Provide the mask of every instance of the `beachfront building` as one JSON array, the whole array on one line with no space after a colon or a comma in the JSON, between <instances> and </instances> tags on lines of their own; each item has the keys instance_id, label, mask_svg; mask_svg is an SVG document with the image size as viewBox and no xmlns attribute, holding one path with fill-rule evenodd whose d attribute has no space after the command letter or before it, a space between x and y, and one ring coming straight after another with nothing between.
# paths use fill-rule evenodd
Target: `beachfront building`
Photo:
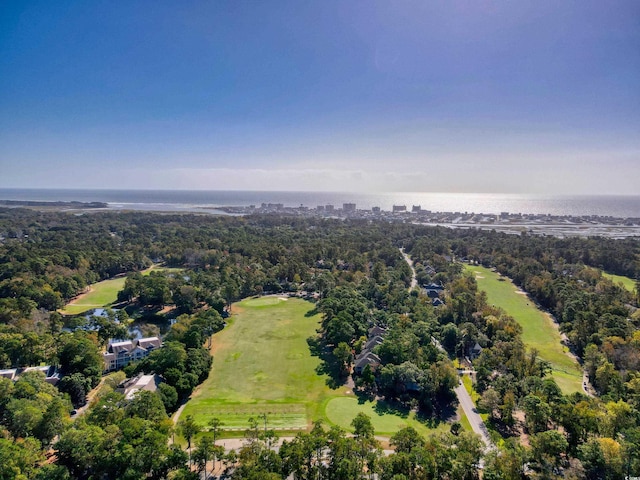
<instances>
[{"instance_id":1,"label":"beachfront building","mask_svg":"<svg viewBox=\"0 0 640 480\"><path fill-rule=\"evenodd\" d=\"M110 342L106 353L103 354L104 362L104 368L105 372L116 370L124 367L133 361L138 361L148 356L155 349L161 348L162 344L161 340L157 337L148 337L135 340L119 341Z\"/></svg>"}]
</instances>

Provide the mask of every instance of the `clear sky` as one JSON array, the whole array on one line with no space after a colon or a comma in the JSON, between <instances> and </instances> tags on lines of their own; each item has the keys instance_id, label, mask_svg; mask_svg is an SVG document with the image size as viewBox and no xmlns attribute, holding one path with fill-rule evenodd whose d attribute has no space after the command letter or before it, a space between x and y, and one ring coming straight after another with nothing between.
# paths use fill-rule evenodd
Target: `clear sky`
<instances>
[{"instance_id":1,"label":"clear sky","mask_svg":"<svg viewBox=\"0 0 640 480\"><path fill-rule=\"evenodd\" d=\"M640 1L567 0L545 1L428 0L360 1L339 0L73 1L5 1L0 2L0 187L127 188L254 190L429 191L640 194Z\"/></svg>"}]
</instances>

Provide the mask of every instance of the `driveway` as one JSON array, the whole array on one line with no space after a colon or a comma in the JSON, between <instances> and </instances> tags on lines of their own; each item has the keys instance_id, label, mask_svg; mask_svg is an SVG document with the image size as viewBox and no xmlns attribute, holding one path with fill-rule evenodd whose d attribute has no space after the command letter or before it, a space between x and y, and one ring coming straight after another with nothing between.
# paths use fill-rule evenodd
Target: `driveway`
<instances>
[{"instance_id":1,"label":"driveway","mask_svg":"<svg viewBox=\"0 0 640 480\"><path fill-rule=\"evenodd\" d=\"M483 420L478 413L470 396L461 381L454 390L458 398L460 404L474 432L480 435L488 450L489 449L493 449L494 447L491 441L486 427Z\"/></svg>"}]
</instances>

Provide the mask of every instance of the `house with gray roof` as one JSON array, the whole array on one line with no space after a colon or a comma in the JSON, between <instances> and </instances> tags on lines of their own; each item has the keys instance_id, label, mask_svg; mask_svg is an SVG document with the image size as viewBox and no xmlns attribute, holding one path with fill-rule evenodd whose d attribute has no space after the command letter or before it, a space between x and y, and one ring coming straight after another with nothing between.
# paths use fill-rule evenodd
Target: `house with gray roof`
<instances>
[{"instance_id":1,"label":"house with gray roof","mask_svg":"<svg viewBox=\"0 0 640 480\"><path fill-rule=\"evenodd\" d=\"M45 381L53 385L56 385L60 379L60 374L56 366L52 365L45 366L36 366L21 368L16 368L0 370L0 377L9 379L15 381L19 380L20 376L26 372L35 371L39 371L43 373L45 377Z\"/></svg>"},{"instance_id":2,"label":"house with gray roof","mask_svg":"<svg viewBox=\"0 0 640 480\"><path fill-rule=\"evenodd\" d=\"M11 380L16 380L17 378L17 368L14 368L10 369L6 369L0 370L0 377L3 378L7 378Z\"/></svg>"},{"instance_id":3,"label":"house with gray roof","mask_svg":"<svg viewBox=\"0 0 640 480\"><path fill-rule=\"evenodd\" d=\"M45 376L45 381L55 386L59 381L61 377L59 372L56 366L52 365L46 365L48 366L27 367L23 369L20 373L25 373L31 371L41 371Z\"/></svg>"},{"instance_id":4,"label":"house with gray roof","mask_svg":"<svg viewBox=\"0 0 640 480\"><path fill-rule=\"evenodd\" d=\"M376 335L368 340L363 349L363 351L369 351L376 347L384 342L384 338L382 336Z\"/></svg>"},{"instance_id":5,"label":"house with gray roof","mask_svg":"<svg viewBox=\"0 0 640 480\"><path fill-rule=\"evenodd\" d=\"M371 352L367 352L362 354L357 357L354 366L354 372L357 374L362 374L362 373L367 364L373 369L377 368L381 363L381 359L375 354Z\"/></svg>"},{"instance_id":6,"label":"house with gray roof","mask_svg":"<svg viewBox=\"0 0 640 480\"><path fill-rule=\"evenodd\" d=\"M383 327L376 325L368 330L369 339L376 336L379 336L384 337L387 333L387 329Z\"/></svg>"}]
</instances>

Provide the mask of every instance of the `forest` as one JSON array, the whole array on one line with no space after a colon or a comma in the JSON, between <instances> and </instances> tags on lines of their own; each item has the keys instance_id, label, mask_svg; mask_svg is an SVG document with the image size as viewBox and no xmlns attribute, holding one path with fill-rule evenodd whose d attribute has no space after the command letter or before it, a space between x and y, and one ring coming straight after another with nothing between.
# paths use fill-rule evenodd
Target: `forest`
<instances>
[{"instance_id":1,"label":"forest","mask_svg":"<svg viewBox=\"0 0 640 480\"><path fill-rule=\"evenodd\" d=\"M123 212L66 213L0 208L0 370L48 364L58 366L63 378L53 387L40 372L25 372L16 380L0 377L0 479L89 479L198 478L214 455L232 467L234 478L355 479L376 475L382 479L478 478L501 479L540 478L617 479L640 474L640 281L632 292L602 275L602 271L640 280L640 245L639 239L567 238L453 229L377 221L299 218L273 215L239 217ZM314 301L323 321L308 346L318 351L337 385L352 373L355 359L367 349L372 327L384 333L370 351L380 360L353 375L358 393L417 411L426 419L450 419L451 431L424 438L410 428L399 430L389 441L395 453L385 456L366 415L354 417L352 435L334 426L318 424L273 451L276 434L248 424L245 447L228 455L217 449L215 427L204 429L183 419L175 427L168 417L208 375L213 361L207 346L212 334L224 327L230 304L245 297L275 293L303 294ZM596 390L595 396L577 393L565 396L549 375L549 366L522 342L520 325L497 305L490 305L474 279L461 266L473 262L496 270L519 285L539 306L553 315ZM128 400L116 390L116 382L103 376L102 353L110 339L127 337L125 323L138 317L161 318L169 305L175 321L163 338L164 347L124 369L119 378L143 372L157 374L164 379L157 393L143 392ZM457 365L469 358L475 371L479 410L486 413L495 449L484 450L479 438L455 421ZM94 282L125 274L119 312L83 320L61 315L58 310ZM436 285L443 289L438 306L422 287L411 288L412 273L399 248L412 257L419 286ZM143 276L138 272L154 264L181 268ZM176 432L188 440L188 452L170 440ZM73 415L101 385L83 415ZM476 356L470 354L477 344L483 350Z\"/></svg>"}]
</instances>

